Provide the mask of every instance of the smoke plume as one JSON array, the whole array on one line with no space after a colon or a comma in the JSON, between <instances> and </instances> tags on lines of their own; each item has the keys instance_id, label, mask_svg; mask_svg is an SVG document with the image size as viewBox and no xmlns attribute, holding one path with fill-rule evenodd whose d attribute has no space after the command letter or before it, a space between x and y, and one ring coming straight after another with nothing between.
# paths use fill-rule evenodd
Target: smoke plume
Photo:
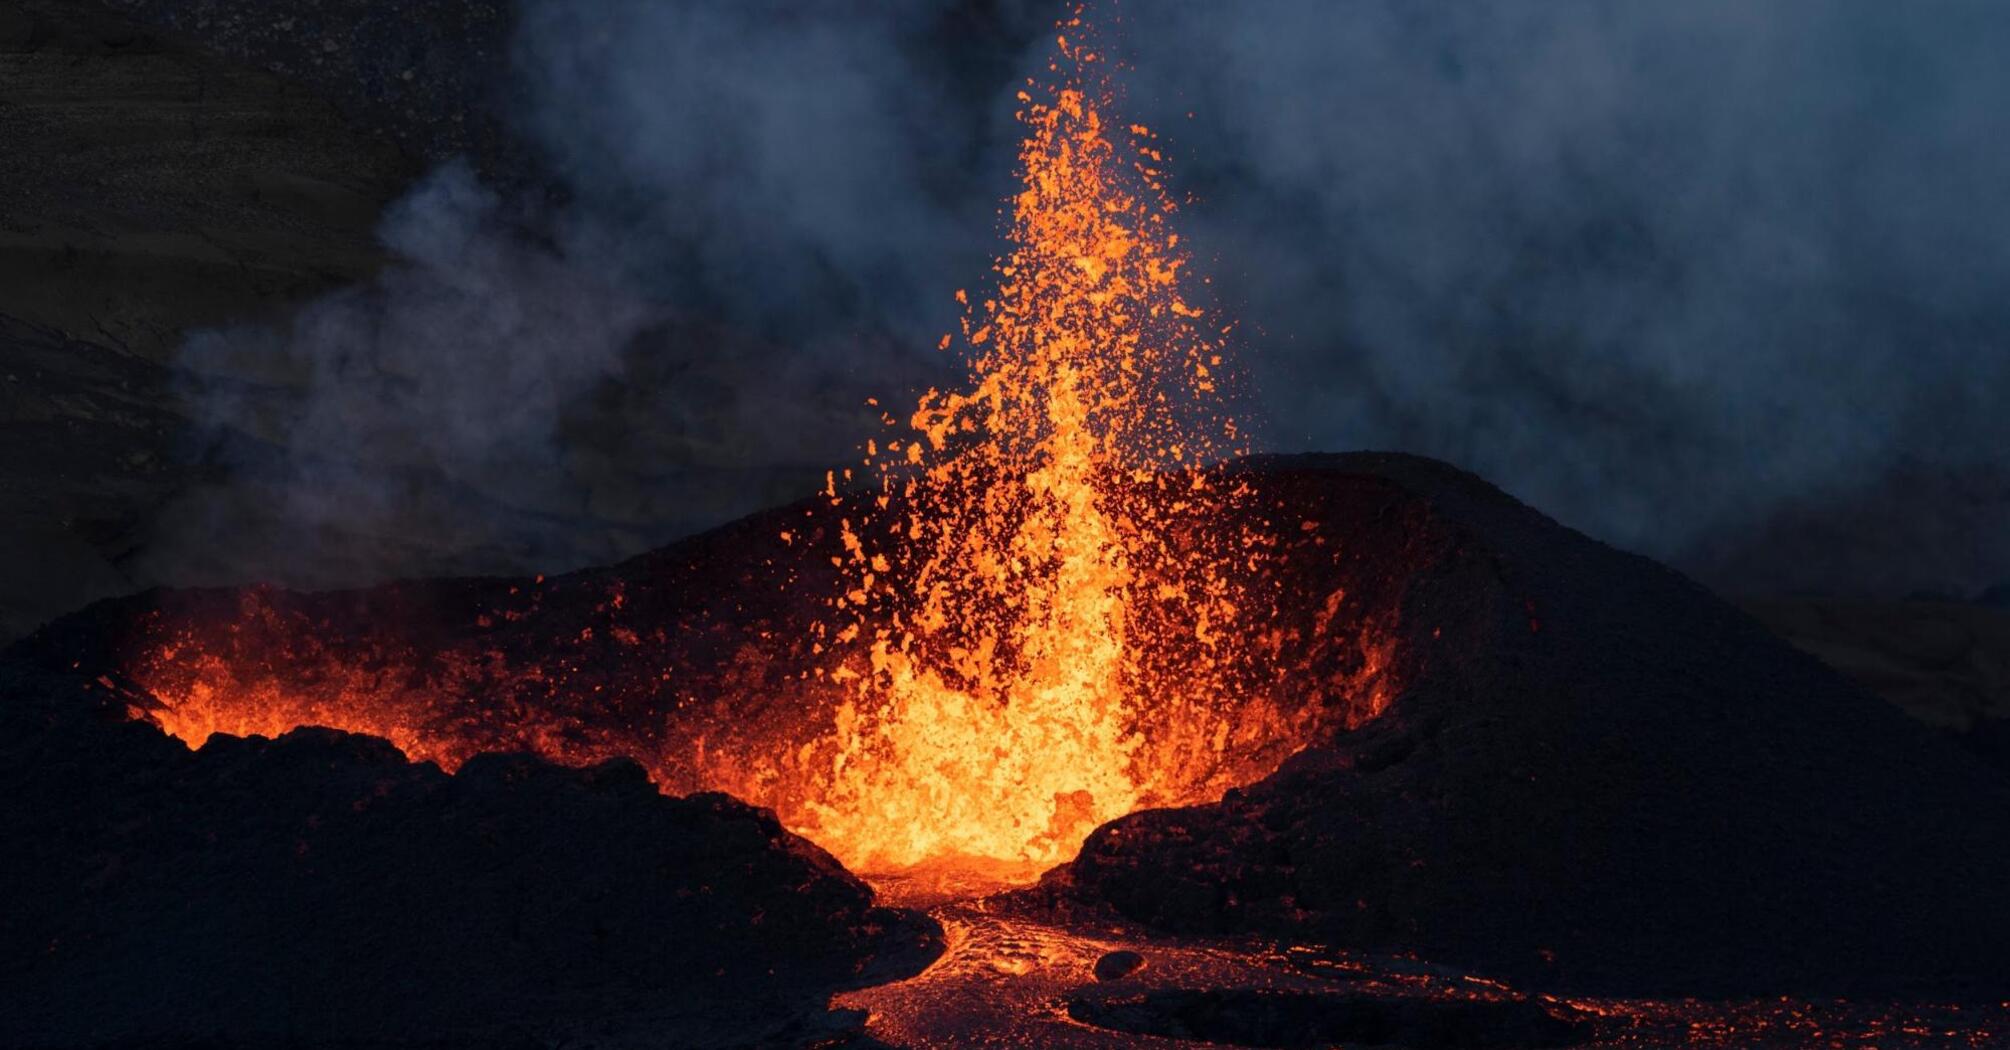
<instances>
[{"instance_id":1,"label":"smoke plume","mask_svg":"<svg viewBox=\"0 0 2010 1050\"><path fill-rule=\"evenodd\" d=\"M2010 416L1993 403L2010 385L2010 108L2010 10L1979 0L1912 8L1865 0L1398 4L1257 0L1240 4L1099 4L1137 118L1163 132L1187 238L1239 332L1269 449L1403 448L1459 462L1571 525L1740 589L1970 592L2010 576ZM616 555L737 511L849 456L870 425L862 397L896 401L951 368L931 347L996 248L997 201L1011 183L1013 86L1045 69L1054 4L962 1L716 4L526 0L513 41L507 120L562 193L535 208L483 187L465 166L438 172L384 220L384 241L406 261L372 285L306 308L286 326L203 335L187 354L209 376L227 359L288 360L308 377L296 413L271 431L262 475L295 519L344 535L399 531L429 552L545 568ZM415 471L503 509L464 534L448 504L415 515ZM210 382L201 394L219 433L256 432L240 382Z\"/></svg>"}]
</instances>

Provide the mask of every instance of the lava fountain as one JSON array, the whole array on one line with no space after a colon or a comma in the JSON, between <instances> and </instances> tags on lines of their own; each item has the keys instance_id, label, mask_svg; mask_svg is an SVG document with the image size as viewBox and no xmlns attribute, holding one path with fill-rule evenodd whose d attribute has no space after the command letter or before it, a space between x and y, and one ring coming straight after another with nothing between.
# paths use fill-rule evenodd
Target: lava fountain
<instances>
[{"instance_id":1,"label":"lava fountain","mask_svg":"<svg viewBox=\"0 0 2010 1050\"><path fill-rule=\"evenodd\" d=\"M666 793L721 789L764 807L859 872L952 871L1012 882L1072 856L1094 826L1142 807L1202 802L1268 774L1294 751L1376 714L1386 697L1385 573L1357 573L1290 499L1262 495L1230 464L1242 442L1227 406L1223 343L1231 329L1196 306L1153 133L1115 120L1111 73L1077 17L1061 23L1049 82L1021 91L1019 181L990 292L963 300L967 384L928 395L864 447L864 465L831 478L821 497L749 518L617 566L534 580L423 580L352 592L301 595L267 588L146 595L118 646L117 673L98 679L132 714L197 747L213 733L274 735L310 723L385 737L414 759L453 768L481 751L529 751L569 765L634 758Z\"/></svg>"},{"instance_id":2,"label":"lava fountain","mask_svg":"<svg viewBox=\"0 0 2010 1050\"><path fill-rule=\"evenodd\" d=\"M1139 707L1194 699L1170 694L1219 687L1239 606L1236 567L1260 549L1260 537L1237 533L1226 510L1236 495L1199 467L1237 450L1237 428L1221 404L1222 334L1182 291L1185 266L1150 131L1109 117L1113 93L1102 56L1074 36L1080 19L1064 24L1049 89L1029 81L1017 116L1029 131L1019 152L1020 190L1011 202L1010 253L995 263L995 292L976 304L962 291L969 388L925 395L902 434L867 447L882 492L898 492L900 512L843 523L847 588L833 601L841 642L864 638L868 655L835 670L856 685L842 712L830 791L811 809L812 837L839 843L869 868L953 855L1048 864L1069 858L1089 830L1150 800L1186 796L1179 742L1140 734ZM914 565L897 579L888 572L897 559ZM1157 673L1177 655L1179 677Z\"/></svg>"}]
</instances>

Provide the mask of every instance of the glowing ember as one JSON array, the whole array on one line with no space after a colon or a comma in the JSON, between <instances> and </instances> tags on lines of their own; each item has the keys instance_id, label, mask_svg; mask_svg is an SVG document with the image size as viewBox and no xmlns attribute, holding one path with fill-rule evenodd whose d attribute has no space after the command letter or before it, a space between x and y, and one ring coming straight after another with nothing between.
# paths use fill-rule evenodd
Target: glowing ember
<instances>
[{"instance_id":1,"label":"glowing ember","mask_svg":"<svg viewBox=\"0 0 2010 1050\"><path fill-rule=\"evenodd\" d=\"M1175 550L1174 533L1226 530L1223 495L1199 472L1170 473L1234 450L1235 425L1211 409L1223 361L1203 313L1181 297L1181 254L1146 128L1118 129L1105 114L1111 94L1097 54L1065 34L1058 39L1060 85L1039 97L1022 91L1021 190L1012 203L1011 254L998 262L996 296L965 307L972 384L966 392L929 392L911 418L912 434L870 447L885 488L901 492L903 513L874 522L844 522L850 585L834 604L847 619L839 640L864 639L870 658L837 671L857 678L856 694L840 715L831 789L809 810L811 834L869 869L951 854L1048 863L1070 857L1091 828L1151 800L1180 800L1195 788L1178 741L1139 733L1138 702L1177 703L1173 691L1223 687L1215 669L1238 612L1229 567L1253 537ZM1146 584L1174 616L1138 615ZM887 571L902 558L918 566L896 583ZM1179 679L1154 673L1176 651Z\"/></svg>"}]
</instances>

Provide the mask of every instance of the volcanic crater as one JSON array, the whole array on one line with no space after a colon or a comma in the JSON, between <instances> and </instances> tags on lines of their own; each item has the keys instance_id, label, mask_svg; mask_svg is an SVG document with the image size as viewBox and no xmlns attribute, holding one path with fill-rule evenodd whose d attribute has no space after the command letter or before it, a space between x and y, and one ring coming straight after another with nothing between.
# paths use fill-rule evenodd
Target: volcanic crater
<instances>
[{"instance_id":1,"label":"volcanic crater","mask_svg":"<svg viewBox=\"0 0 2010 1050\"><path fill-rule=\"evenodd\" d=\"M1245 509L1281 534L1263 624L1279 641L1249 673L1266 705L1306 728L1291 740L1227 733L1196 762L1221 799L1139 812L1103 825L1037 885L995 896L999 873L890 874L881 885L934 915L874 907L870 888L766 813L718 795L661 796L724 786L747 767L714 756L799 749L830 729L810 656L811 592L840 538L807 525L834 510L826 499L775 510L620 565L549 578L435 580L316 595L257 588L139 594L62 619L10 650L6 741L17 863L8 897L43 904L7 924L14 977L104 1005L88 1032L16 1011L12 1038L52 1043L190 1032L223 1015L241 1032L304 1024L378 1040L469 1020L536 989L544 1023L678 988L686 1031L714 1031L720 1019L689 1003L695 990L749 979L795 1005L775 1038L812 1040L871 1016L878 1036L920 1035L985 1014L1034 1041L1145 1032L1281 1046L1435 1015L1401 996L1520 1001L1557 1024L1452 1026L1442 1045L1528 1045L1473 1033L1520 1031L1615 1046L1704 1016L1751 1040L1920 1015L1919 995L1973 1004L1962 1025L1999 1025L1980 1004L2010 976L2010 854L2001 774L1838 677L1675 573L1567 530L1460 470L1414 457L1364 454L1247 460L1226 473L1249 488ZM1699 994L1729 1004L1796 995L1787 1017L1707 1004L1662 1017L1652 1007ZM1102 951L1127 945L1148 964L1086 999ZM770 775L732 784L785 814L804 783ZM1394 1005L1318 1007L1338 987ZM420 989L439 1009L388 1009ZM821 1012L833 990L858 1011Z\"/></svg>"}]
</instances>

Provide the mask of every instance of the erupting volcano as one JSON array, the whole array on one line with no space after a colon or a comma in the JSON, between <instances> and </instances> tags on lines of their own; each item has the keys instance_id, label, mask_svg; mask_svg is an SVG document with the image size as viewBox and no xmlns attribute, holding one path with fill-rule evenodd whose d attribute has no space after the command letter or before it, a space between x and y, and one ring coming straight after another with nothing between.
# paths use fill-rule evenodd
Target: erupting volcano
<instances>
[{"instance_id":1,"label":"erupting volcano","mask_svg":"<svg viewBox=\"0 0 2010 1050\"><path fill-rule=\"evenodd\" d=\"M1461 469L1400 453L1252 455L1229 342L1179 233L1160 140L1123 116L1118 71L1079 14L1059 21L1046 74L1018 89L1017 189L1000 215L1008 245L939 350L958 354L959 380L894 413L817 492L612 565L546 576L433 578L311 594L268 586L150 591L97 603L44 626L0 659L0 840L20 851L0 872L0 944L0 1043L54 1047L204 1042L340 1045L1125 1045L1722 1046L1995 1046L2010 1029L2010 781L1669 569L1580 535Z\"/></svg>"},{"instance_id":2,"label":"erupting volcano","mask_svg":"<svg viewBox=\"0 0 2010 1050\"><path fill-rule=\"evenodd\" d=\"M1228 397L1227 326L1202 309L1161 176L1165 158L1148 128L1119 121L1109 65L1079 17L1061 24L1049 84L1030 80L1018 95L1025 136L995 288L963 303L968 387L927 393L913 412L865 445L862 465L830 476L824 496L774 534L785 600L821 604L812 622L758 630L737 641L735 659L746 671L701 699L683 691L691 654L624 617L625 592L603 599L612 651L541 666L505 646L455 644L420 652L406 640L332 641L329 627L253 602L227 623L164 623L131 668L144 716L195 747L213 733L273 735L306 723L386 736L410 755L453 766L478 751L517 746L569 763L636 756L666 791L723 790L776 809L785 822L863 872L948 864L1018 881L1072 856L1091 828L1144 806L1194 803L1261 776L1321 731L1371 717L1379 699L1371 644L1340 691L1311 701L1274 689L1292 640L1263 628L1248 593L1278 552L1273 523L1221 464L1244 450ZM529 608L485 608L476 634L535 614ZM1321 596L1329 622L1344 594Z\"/></svg>"}]
</instances>

